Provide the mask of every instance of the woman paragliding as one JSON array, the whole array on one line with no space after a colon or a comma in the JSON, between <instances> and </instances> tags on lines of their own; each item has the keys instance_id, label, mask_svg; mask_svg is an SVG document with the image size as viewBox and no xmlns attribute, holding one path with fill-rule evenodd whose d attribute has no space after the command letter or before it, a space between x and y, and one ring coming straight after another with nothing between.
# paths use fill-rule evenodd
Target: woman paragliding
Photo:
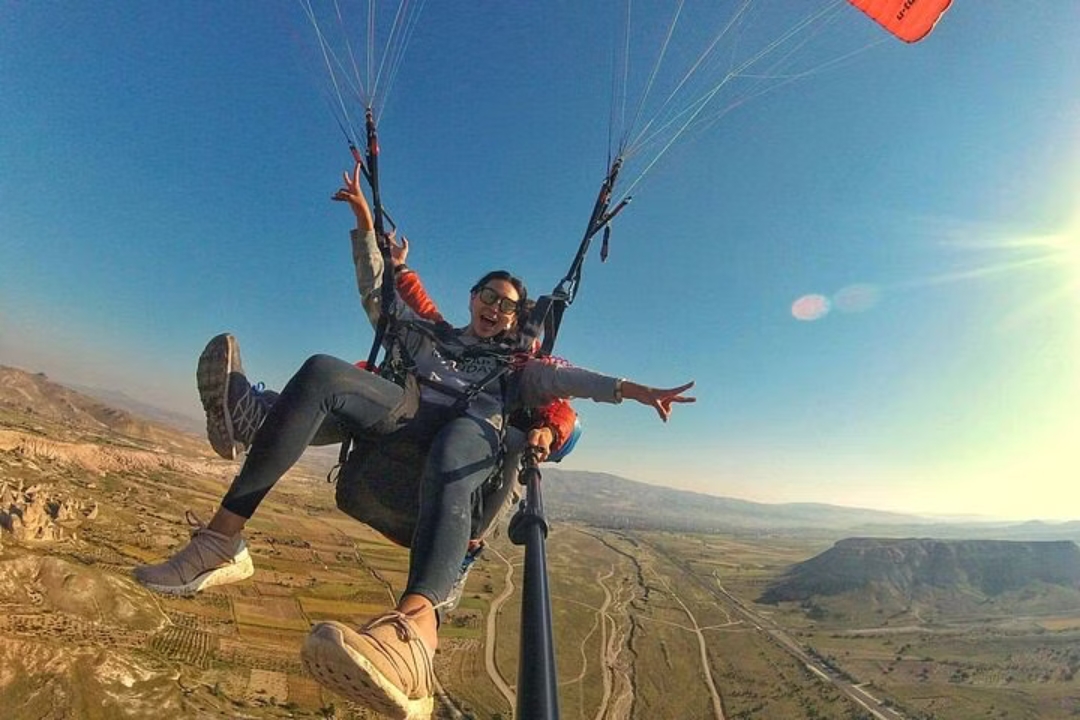
<instances>
[{"instance_id":1,"label":"woman paragliding","mask_svg":"<svg viewBox=\"0 0 1080 720\"><path fill-rule=\"evenodd\" d=\"M192 578L215 577L229 583L251 571L241 532L266 495L298 458L329 416L358 438L379 443L404 432L427 447L421 478L420 504L411 541L408 582L396 605L356 630L338 622L320 622L311 631L301 651L305 667L322 684L385 715L398 718L428 717L433 707L432 659L438 644L438 611L448 598L469 540L475 496L499 465L508 414L519 408L538 407L553 399L580 397L611 404L627 399L652 407L665 422L676 405L695 401L685 394L694 383L660 389L583 369L543 362L524 349L513 333L528 297L525 284L508 272L485 273L469 292L469 325L454 330L421 319L398 302L385 273L386 258L377 246L383 216L376 183L368 176L375 202L374 214L361 188L362 166L358 163L333 198L349 205L357 221L351 239L358 284L365 309L397 373L400 384L325 355L314 356L294 375L254 436L247 458L211 522L195 531L190 543L164 563L136 568L137 579L158 590L191 584ZM572 302L587 241L609 225L626 200L612 194L624 159L647 142L661 142L659 154L689 128L709 119L704 111L728 77L745 74L757 54L681 111L663 116L616 149L579 256L554 298L555 330L563 308ZM855 3L885 24L889 14L915 18L915 0Z\"/></svg>"}]
</instances>

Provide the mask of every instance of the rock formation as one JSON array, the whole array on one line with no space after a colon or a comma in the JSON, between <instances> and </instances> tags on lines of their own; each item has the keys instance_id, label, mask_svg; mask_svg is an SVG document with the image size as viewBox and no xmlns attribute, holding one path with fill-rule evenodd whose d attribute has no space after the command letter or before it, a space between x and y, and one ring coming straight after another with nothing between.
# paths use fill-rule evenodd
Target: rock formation
<instances>
[{"instance_id":1,"label":"rock formation","mask_svg":"<svg viewBox=\"0 0 1080 720\"><path fill-rule=\"evenodd\" d=\"M14 539L23 542L53 542L63 540L82 522L96 518L98 511L97 503L92 501L85 502L72 497L51 493L40 485L24 488L21 480L17 488L13 488L6 482L0 483L0 527L10 533Z\"/></svg>"}]
</instances>

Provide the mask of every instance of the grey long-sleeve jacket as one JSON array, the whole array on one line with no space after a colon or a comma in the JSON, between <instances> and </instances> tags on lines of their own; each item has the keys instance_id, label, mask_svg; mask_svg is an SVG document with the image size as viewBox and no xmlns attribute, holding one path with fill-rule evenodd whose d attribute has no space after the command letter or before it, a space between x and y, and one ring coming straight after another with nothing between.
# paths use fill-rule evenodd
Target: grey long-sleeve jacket
<instances>
[{"instance_id":1,"label":"grey long-sleeve jacket","mask_svg":"<svg viewBox=\"0 0 1080 720\"><path fill-rule=\"evenodd\" d=\"M448 389L463 392L485 378L512 354L512 350L497 342L468 335L461 329L449 329L420 318L400 300L393 304L391 311L395 319L407 321L399 324L397 337L415 364L415 374ZM507 375L509 386L505 397L499 382L490 383L468 406L469 415L489 422L498 429L502 429L504 415L520 407L539 407L556 398L587 398L598 402L615 403L618 378L575 367L557 365L530 358ZM352 230L351 235L352 249L358 287L363 307L374 328L377 324L383 310L381 297L383 261L375 240L375 232ZM452 405L455 398L423 383L421 387L421 400L438 405Z\"/></svg>"}]
</instances>

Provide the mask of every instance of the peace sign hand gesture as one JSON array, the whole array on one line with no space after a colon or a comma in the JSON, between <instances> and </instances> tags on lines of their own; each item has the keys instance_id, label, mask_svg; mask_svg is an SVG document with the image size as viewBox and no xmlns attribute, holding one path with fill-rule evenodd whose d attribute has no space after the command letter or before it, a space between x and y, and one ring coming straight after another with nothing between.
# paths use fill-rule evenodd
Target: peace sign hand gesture
<instances>
[{"instance_id":1,"label":"peace sign hand gesture","mask_svg":"<svg viewBox=\"0 0 1080 720\"><path fill-rule=\"evenodd\" d=\"M624 379L622 383L622 396L627 399L634 400L642 404L651 406L656 410L662 421L667 422L672 412L674 403L695 403L697 398L682 394L694 386L694 380L674 388L662 389L645 386Z\"/></svg>"},{"instance_id":2,"label":"peace sign hand gesture","mask_svg":"<svg viewBox=\"0 0 1080 720\"><path fill-rule=\"evenodd\" d=\"M331 198L336 201L346 202L350 205L357 219L357 229L363 232L374 230L373 216L361 186L362 165L358 161L354 167L352 175L343 172L343 186L337 190Z\"/></svg>"}]
</instances>

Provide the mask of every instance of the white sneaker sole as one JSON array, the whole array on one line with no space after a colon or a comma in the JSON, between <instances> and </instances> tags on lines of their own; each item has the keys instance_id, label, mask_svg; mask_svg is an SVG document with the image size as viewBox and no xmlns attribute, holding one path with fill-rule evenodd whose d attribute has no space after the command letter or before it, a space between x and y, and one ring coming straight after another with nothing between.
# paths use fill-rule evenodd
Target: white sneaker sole
<instances>
[{"instance_id":1,"label":"white sneaker sole","mask_svg":"<svg viewBox=\"0 0 1080 720\"><path fill-rule=\"evenodd\" d=\"M428 720L432 715L434 703L432 697L415 700L410 699L395 686L365 657L345 645L340 623L330 621L316 624L302 646L301 657L305 669L321 684L339 694L395 720Z\"/></svg>"},{"instance_id":2,"label":"white sneaker sole","mask_svg":"<svg viewBox=\"0 0 1080 720\"><path fill-rule=\"evenodd\" d=\"M190 596L211 587L239 582L248 578L254 574L254 567L248 551L245 546L233 559L229 564L210 570L197 576L187 584L181 585L164 585L142 582L145 587L156 592L167 595Z\"/></svg>"}]
</instances>

